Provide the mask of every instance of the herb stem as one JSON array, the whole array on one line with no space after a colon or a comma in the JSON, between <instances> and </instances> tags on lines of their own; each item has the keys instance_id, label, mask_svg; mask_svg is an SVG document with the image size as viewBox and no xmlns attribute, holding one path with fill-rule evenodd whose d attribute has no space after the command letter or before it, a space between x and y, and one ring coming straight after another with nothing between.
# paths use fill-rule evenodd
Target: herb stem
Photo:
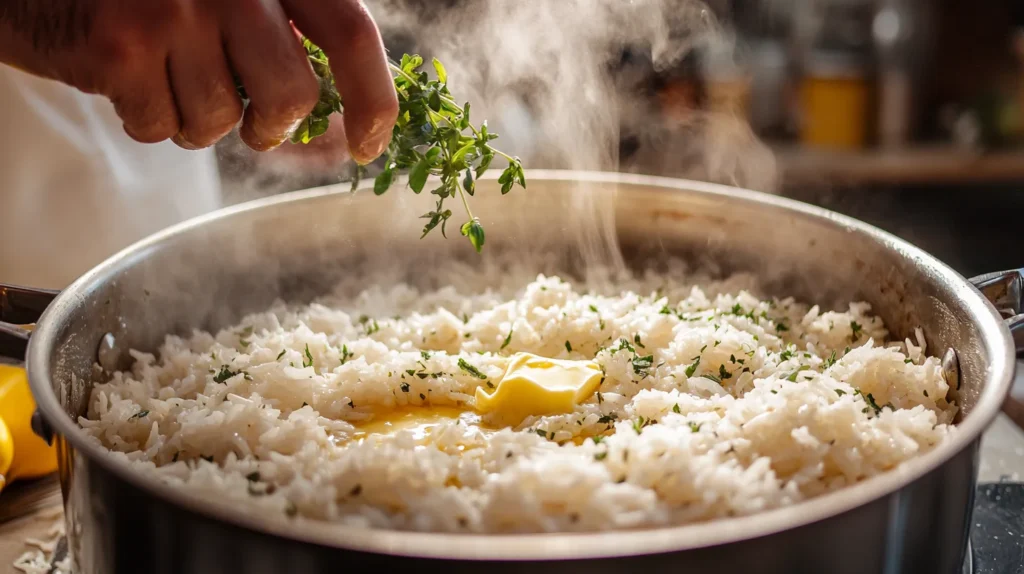
<instances>
[{"instance_id":1,"label":"herb stem","mask_svg":"<svg viewBox=\"0 0 1024 574\"><path fill-rule=\"evenodd\" d=\"M405 71L394 62L389 60L388 64L390 69L395 73L414 83L419 83L418 79ZM440 95L440 99L456 107L460 107L454 100L444 95ZM474 132L476 131L474 127Z\"/></svg>"},{"instance_id":2,"label":"herb stem","mask_svg":"<svg viewBox=\"0 0 1024 574\"><path fill-rule=\"evenodd\" d=\"M465 209L468 217L470 221L475 219L472 213L462 184L456 181L456 186Z\"/></svg>"},{"instance_id":3,"label":"herb stem","mask_svg":"<svg viewBox=\"0 0 1024 574\"><path fill-rule=\"evenodd\" d=\"M433 81L420 69L424 62L420 56L405 54L400 61L388 60L399 102L399 111L385 157L383 171L376 176L373 190L376 195L383 195L393 185L396 172L408 169L407 185L415 194L420 194L431 176L440 177L441 186L429 192L436 197L436 207L421 217L426 220L420 237L425 237L438 226L445 235L445 225L452 216L452 210L445 208L445 201L457 193L469 219L460 229L479 253L485 242L484 228L471 211L469 198L475 193L477 179L487 171L495 157L500 156L508 161L498 180L502 196L508 193L516 186L526 188L526 178L521 160L489 145L498 135L488 130L486 122L478 129L470 123L470 103L459 105L447 88L448 76L442 63L435 58L432 63L438 77ZM305 143L327 132L331 114L343 112L343 101L336 88L327 57L322 50L307 39L303 39L303 46L320 83L320 98L316 106L291 137L291 141ZM358 163L352 177L352 189L356 190L365 171ZM236 81L238 93L246 100L244 86Z\"/></svg>"},{"instance_id":4,"label":"herb stem","mask_svg":"<svg viewBox=\"0 0 1024 574\"><path fill-rule=\"evenodd\" d=\"M410 74L404 71L398 64L393 61L389 59L388 64L389 68L395 73L404 77L408 80L413 83L418 83L418 79Z\"/></svg>"},{"instance_id":5,"label":"herb stem","mask_svg":"<svg viewBox=\"0 0 1024 574\"><path fill-rule=\"evenodd\" d=\"M395 63L389 60L388 64L390 69L395 73L403 77L412 82L418 82L418 79L405 71ZM516 161L516 158L496 148L492 148L492 151L509 161ZM437 129L437 125L434 120L434 116L445 119L431 109L427 108L432 125ZM458 108L458 104L452 99L442 95L440 99ZM480 132L474 125L468 125L469 128L475 136L480 137Z\"/></svg>"}]
</instances>

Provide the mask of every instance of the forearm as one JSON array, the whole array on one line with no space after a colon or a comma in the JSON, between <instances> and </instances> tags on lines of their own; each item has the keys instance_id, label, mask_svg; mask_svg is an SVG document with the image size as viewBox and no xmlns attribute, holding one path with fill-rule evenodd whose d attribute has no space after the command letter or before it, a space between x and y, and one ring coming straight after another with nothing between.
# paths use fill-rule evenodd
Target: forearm
<instances>
[{"instance_id":1,"label":"forearm","mask_svg":"<svg viewBox=\"0 0 1024 574\"><path fill-rule=\"evenodd\" d=\"M64 50L85 38L91 24L87 7L89 0L0 0L0 62L7 64L31 73L48 77L56 77L56 71L51 64L53 53Z\"/></svg>"}]
</instances>

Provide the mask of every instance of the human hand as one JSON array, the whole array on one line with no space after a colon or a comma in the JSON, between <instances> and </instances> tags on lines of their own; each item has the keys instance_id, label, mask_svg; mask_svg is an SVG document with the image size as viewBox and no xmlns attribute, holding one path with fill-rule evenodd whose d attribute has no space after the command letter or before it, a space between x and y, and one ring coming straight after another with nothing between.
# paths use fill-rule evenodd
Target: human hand
<instances>
[{"instance_id":1,"label":"human hand","mask_svg":"<svg viewBox=\"0 0 1024 574\"><path fill-rule=\"evenodd\" d=\"M352 157L364 164L378 157L388 144L397 113L397 100L379 31L361 0L95 0L87 3L68 0L12 1L0 9L0 60L35 74L61 81L89 93L110 97L130 137L146 143L171 139L181 147L193 149L210 146L227 134L242 119L240 134L247 145L262 152L280 145L299 121L306 117L318 99L318 83L291 22L326 52L345 106L345 132ZM244 113L232 72L242 81L250 101Z\"/></svg>"},{"instance_id":2,"label":"human hand","mask_svg":"<svg viewBox=\"0 0 1024 574\"><path fill-rule=\"evenodd\" d=\"M351 158L347 146L347 140L343 124L339 122L331 122L324 134L303 145L290 145L282 146L269 152L255 154L255 160L261 165L271 169L290 173L299 172L305 175L320 176L337 176L343 173L342 169Z\"/></svg>"}]
</instances>

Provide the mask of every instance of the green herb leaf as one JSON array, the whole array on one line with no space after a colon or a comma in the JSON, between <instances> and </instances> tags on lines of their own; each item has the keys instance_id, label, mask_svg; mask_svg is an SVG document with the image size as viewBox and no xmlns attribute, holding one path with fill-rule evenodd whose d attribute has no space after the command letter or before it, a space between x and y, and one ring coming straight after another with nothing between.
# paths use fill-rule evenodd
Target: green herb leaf
<instances>
[{"instance_id":1,"label":"green herb leaf","mask_svg":"<svg viewBox=\"0 0 1024 574\"><path fill-rule=\"evenodd\" d=\"M342 348L340 356L340 360L342 365L343 365L350 359L354 356L354 353L350 352L346 343Z\"/></svg>"},{"instance_id":2,"label":"green herb leaf","mask_svg":"<svg viewBox=\"0 0 1024 574\"><path fill-rule=\"evenodd\" d=\"M485 242L485 235L483 227L478 220L474 218L463 225L461 229L462 235L468 237L475 250L479 253L482 249Z\"/></svg>"},{"instance_id":3,"label":"green herb leaf","mask_svg":"<svg viewBox=\"0 0 1024 574\"><path fill-rule=\"evenodd\" d=\"M394 174L393 168L389 165L376 177L374 185L374 193L379 196L384 194L392 185Z\"/></svg>"},{"instance_id":4,"label":"green herb leaf","mask_svg":"<svg viewBox=\"0 0 1024 574\"><path fill-rule=\"evenodd\" d=\"M641 434L643 428L653 423L650 419L646 419L641 415L638 420L633 421L633 429L637 434Z\"/></svg>"},{"instance_id":5,"label":"green herb leaf","mask_svg":"<svg viewBox=\"0 0 1024 574\"><path fill-rule=\"evenodd\" d=\"M438 81L443 84L447 84L447 73L442 63L438 59L434 58L432 62L438 77Z\"/></svg>"},{"instance_id":6,"label":"green herb leaf","mask_svg":"<svg viewBox=\"0 0 1024 574\"><path fill-rule=\"evenodd\" d=\"M674 404L672 411L673 412L677 414L681 414L681 410L678 404Z\"/></svg>"},{"instance_id":7,"label":"green herb leaf","mask_svg":"<svg viewBox=\"0 0 1024 574\"><path fill-rule=\"evenodd\" d=\"M805 366L801 366L795 371L789 375L786 379L791 382L797 382L797 378L799 373L809 369L811 367Z\"/></svg>"},{"instance_id":8,"label":"green herb leaf","mask_svg":"<svg viewBox=\"0 0 1024 574\"><path fill-rule=\"evenodd\" d=\"M241 371L232 371L228 365L222 365L219 372L214 376L214 382L222 384L233 377L241 373Z\"/></svg>"},{"instance_id":9,"label":"green herb leaf","mask_svg":"<svg viewBox=\"0 0 1024 574\"><path fill-rule=\"evenodd\" d=\"M653 355L648 355L646 356L636 356L631 362L634 373L642 378L649 376L649 372L653 365Z\"/></svg>"},{"instance_id":10,"label":"green herb leaf","mask_svg":"<svg viewBox=\"0 0 1024 574\"><path fill-rule=\"evenodd\" d=\"M859 339L862 330L862 326L855 321L851 321L850 326L852 333L852 339L855 341Z\"/></svg>"},{"instance_id":11,"label":"green herb leaf","mask_svg":"<svg viewBox=\"0 0 1024 574\"><path fill-rule=\"evenodd\" d=\"M700 360L701 360L700 356L697 356L694 362L686 369L685 373L687 377L692 377L695 373L700 364Z\"/></svg>"},{"instance_id":12,"label":"green herb leaf","mask_svg":"<svg viewBox=\"0 0 1024 574\"><path fill-rule=\"evenodd\" d=\"M503 350L509 346L511 342L513 334L514 327L510 329L508 334L504 340L499 350Z\"/></svg>"},{"instance_id":13,"label":"green herb leaf","mask_svg":"<svg viewBox=\"0 0 1024 574\"><path fill-rule=\"evenodd\" d=\"M433 164L429 159L425 158L416 163L410 171L408 182L409 187L417 194L421 193L430 174L430 170Z\"/></svg>"},{"instance_id":14,"label":"green herb leaf","mask_svg":"<svg viewBox=\"0 0 1024 574\"><path fill-rule=\"evenodd\" d=\"M304 354L303 367L305 368L313 366L313 358L311 354L309 349L308 344L305 345Z\"/></svg>"},{"instance_id":15,"label":"green herb leaf","mask_svg":"<svg viewBox=\"0 0 1024 574\"><path fill-rule=\"evenodd\" d=\"M459 368L468 374L474 377L482 380L486 380L487 376L474 366L470 364L464 359L460 358L458 361Z\"/></svg>"},{"instance_id":16,"label":"green herb leaf","mask_svg":"<svg viewBox=\"0 0 1024 574\"><path fill-rule=\"evenodd\" d=\"M142 410L137 413L133 415L128 418L129 421L137 419L140 419L147 416L150 412L149 410Z\"/></svg>"},{"instance_id":17,"label":"green herb leaf","mask_svg":"<svg viewBox=\"0 0 1024 574\"><path fill-rule=\"evenodd\" d=\"M823 364L823 369L826 370L832 367L837 361L836 351L834 349L829 357Z\"/></svg>"},{"instance_id":18,"label":"green herb leaf","mask_svg":"<svg viewBox=\"0 0 1024 574\"><path fill-rule=\"evenodd\" d=\"M874 410L875 414L879 414L882 409L876 402L872 394L868 393L869 394L863 396L868 405Z\"/></svg>"},{"instance_id":19,"label":"green herb leaf","mask_svg":"<svg viewBox=\"0 0 1024 574\"><path fill-rule=\"evenodd\" d=\"M432 81L420 68L424 62L421 56L404 54L399 62L389 62L399 103L399 111L386 154L387 160L382 171L375 180L374 191L379 196L392 186L397 171L410 169L409 187L420 194L431 174L439 176L443 183L435 193L438 197L437 207L423 216L429 222L424 226L423 237L440 226L443 235L451 211L445 208L445 200L459 194L470 221L474 219L465 196L475 193L475 180L486 172L497 154L509 160L499 184L504 195L515 185L526 187L526 179L521 161L492 147L491 142L498 137L488 129L484 121L478 130L470 123L470 104L457 105L448 88L448 74L442 63L435 59L431 62L438 78ZM343 105L326 53L304 37L302 43L319 84L319 98L309 116L300 122L289 139L295 143L307 143L327 132L332 114L342 112ZM351 187L356 190L365 171L365 166L355 165ZM467 235L478 250L483 247L482 232ZM236 76L236 89L244 102L248 102L248 94Z\"/></svg>"},{"instance_id":20,"label":"green herb leaf","mask_svg":"<svg viewBox=\"0 0 1024 574\"><path fill-rule=\"evenodd\" d=\"M732 373L731 373L726 370L724 365L720 365L719 372L719 376L721 380L726 380L732 377Z\"/></svg>"}]
</instances>

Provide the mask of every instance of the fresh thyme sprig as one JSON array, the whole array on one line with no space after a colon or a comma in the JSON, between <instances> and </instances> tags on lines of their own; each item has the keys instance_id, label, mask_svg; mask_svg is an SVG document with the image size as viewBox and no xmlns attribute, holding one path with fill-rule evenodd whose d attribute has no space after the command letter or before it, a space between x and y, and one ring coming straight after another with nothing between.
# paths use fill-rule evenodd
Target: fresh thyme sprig
<instances>
[{"instance_id":1,"label":"fresh thyme sprig","mask_svg":"<svg viewBox=\"0 0 1024 574\"><path fill-rule=\"evenodd\" d=\"M438 177L441 184L430 192L437 197L435 208L422 216L426 221L421 238L440 226L442 235L446 236L446 224L453 214L446 206L446 200L458 195L468 218L459 231L470 240L476 251L480 252L485 242L484 227L471 211L468 198L475 194L477 180L498 155L508 163L498 180L503 196L516 185L526 188L526 179L521 161L493 147L490 143L499 136L489 131L486 121L477 128L470 121L470 104L457 105L448 88L446 69L436 58L432 63L438 79L431 80L426 72L420 70L424 62L422 56L405 54L399 62L389 61L399 102L399 112L386 153L383 171L374 180L374 194L381 195L390 189L399 170L409 170L408 185L417 195L423 191L430 176ZM343 111L343 103L335 85L327 57L321 49L307 39L302 41L320 85L320 99L310 114L291 135L292 143L306 143L327 132L331 114ZM353 177L353 190L357 187L364 172L363 166L356 165ZM239 85L239 93L245 98L244 88Z\"/></svg>"}]
</instances>

